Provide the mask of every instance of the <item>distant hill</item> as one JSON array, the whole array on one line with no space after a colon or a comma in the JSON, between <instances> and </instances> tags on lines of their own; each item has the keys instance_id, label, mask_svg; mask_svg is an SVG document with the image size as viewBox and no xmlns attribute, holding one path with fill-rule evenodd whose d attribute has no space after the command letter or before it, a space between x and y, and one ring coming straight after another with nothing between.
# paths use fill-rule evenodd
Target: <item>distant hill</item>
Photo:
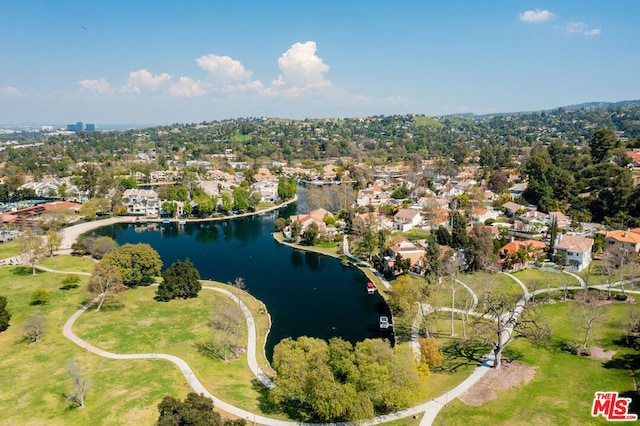
<instances>
[{"instance_id":1,"label":"distant hill","mask_svg":"<svg viewBox=\"0 0 640 426\"><path fill-rule=\"evenodd\" d=\"M625 108L636 108L640 107L640 100L624 100L626 101L612 102L597 101L565 106L545 110L533 111L529 111L507 112L482 114L466 113L460 113L448 115L451 116L461 117L471 119L485 119L494 117L498 117L536 113L553 111L558 109L562 109L566 111L573 111L593 109Z\"/></svg>"}]
</instances>

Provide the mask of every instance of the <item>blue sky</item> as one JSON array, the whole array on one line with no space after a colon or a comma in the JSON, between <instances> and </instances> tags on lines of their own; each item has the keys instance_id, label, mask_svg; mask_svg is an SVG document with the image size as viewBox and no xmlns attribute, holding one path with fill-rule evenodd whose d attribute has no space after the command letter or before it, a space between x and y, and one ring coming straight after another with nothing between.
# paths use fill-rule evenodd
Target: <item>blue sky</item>
<instances>
[{"instance_id":1,"label":"blue sky","mask_svg":"<svg viewBox=\"0 0 640 426\"><path fill-rule=\"evenodd\" d=\"M640 2L634 0L538 2L534 1L302 1L66 1L0 0L0 124L91 122L99 123L158 124L204 121L253 116L300 118L341 117L412 113L439 115L463 112L483 113L539 110L583 102L640 99Z\"/></svg>"}]
</instances>

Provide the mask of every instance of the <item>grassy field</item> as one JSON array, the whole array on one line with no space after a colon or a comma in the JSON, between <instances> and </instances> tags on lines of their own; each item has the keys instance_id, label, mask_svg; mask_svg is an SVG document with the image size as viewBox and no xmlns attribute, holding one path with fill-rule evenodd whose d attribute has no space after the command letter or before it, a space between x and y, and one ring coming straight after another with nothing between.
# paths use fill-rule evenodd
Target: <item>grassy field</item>
<instances>
[{"instance_id":1,"label":"grassy field","mask_svg":"<svg viewBox=\"0 0 640 426\"><path fill-rule=\"evenodd\" d=\"M62 336L61 327L68 317L79 308L85 297L82 287L65 291L58 290L65 275L39 271L35 276L31 275L31 269L23 267L2 267L0 271L0 295L8 297L8 309L12 315L9 328L0 334L0 410L3 424L61 425L66 424L151 424L157 417L157 403L167 394L184 397L188 391L180 372L165 362L135 361L129 362L109 360L88 353ZM72 390L72 384L67 375L67 364L73 357L92 380L93 385L86 399L86 408L82 410L71 409L64 395ZM24 324L31 315L39 311L46 314L46 333L40 343L28 345L22 339ZM39 288L50 291L51 299L49 304L39 307L29 305L29 298L32 291Z\"/></svg>"},{"instance_id":2,"label":"grassy field","mask_svg":"<svg viewBox=\"0 0 640 426\"><path fill-rule=\"evenodd\" d=\"M542 312L552 326L553 340L547 348L534 346L524 340L516 340L505 351L505 356L527 365L536 366L537 370L533 379L528 385L497 391L498 399L476 407L467 406L458 400L453 401L448 407L442 410L436 420L439 425L496 424L535 425L565 425L606 424L603 418L594 419L589 415L595 391L616 391L627 396L634 394L636 404L632 412L637 412L638 397L630 372L624 364L633 365L636 370L640 368L640 352L619 346L623 331L621 324L625 322L630 309L638 309L637 305L623 304L605 305L606 312L594 328L590 344L619 351L610 362L575 356L560 350L560 346L567 340L578 342L583 338L584 333L576 322L575 301L541 306Z\"/></svg>"},{"instance_id":3,"label":"grassy field","mask_svg":"<svg viewBox=\"0 0 640 426\"><path fill-rule=\"evenodd\" d=\"M537 289L546 289L547 285L551 288L562 288L566 286L579 286L580 284L577 279L567 274L559 272L558 273L535 269L527 269L515 272L512 274L521 280L526 286L529 291L533 291Z\"/></svg>"},{"instance_id":4,"label":"grassy field","mask_svg":"<svg viewBox=\"0 0 640 426\"><path fill-rule=\"evenodd\" d=\"M7 259L15 256L19 254L20 252L19 242L16 240L4 243L0 243L0 260Z\"/></svg>"},{"instance_id":5,"label":"grassy field","mask_svg":"<svg viewBox=\"0 0 640 426\"><path fill-rule=\"evenodd\" d=\"M52 257L44 257L38 261L37 265L56 270L71 272L84 272L91 273L97 262L89 258L67 255L59 255Z\"/></svg>"}]
</instances>

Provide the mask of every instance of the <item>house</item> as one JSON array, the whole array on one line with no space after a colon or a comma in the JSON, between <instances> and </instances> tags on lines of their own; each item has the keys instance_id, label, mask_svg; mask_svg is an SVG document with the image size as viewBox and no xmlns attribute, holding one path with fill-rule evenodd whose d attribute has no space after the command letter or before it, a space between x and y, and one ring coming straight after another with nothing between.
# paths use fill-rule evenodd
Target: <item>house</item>
<instances>
[{"instance_id":1,"label":"house","mask_svg":"<svg viewBox=\"0 0 640 426\"><path fill-rule=\"evenodd\" d=\"M491 219L496 220L500 214L500 212L492 209L488 209L484 207L477 207L472 210L471 215L471 223L484 223L486 220Z\"/></svg>"},{"instance_id":2,"label":"house","mask_svg":"<svg viewBox=\"0 0 640 426\"><path fill-rule=\"evenodd\" d=\"M506 215L511 217L513 216L520 210L526 209L526 207L522 205L512 202L506 202L501 206L505 209Z\"/></svg>"},{"instance_id":3,"label":"house","mask_svg":"<svg viewBox=\"0 0 640 426\"><path fill-rule=\"evenodd\" d=\"M537 240L525 240L523 241L512 241L508 243L499 250L500 258L498 263L507 268L514 269L523 269L528 267L529 261L543 256L546 245L544 242ZM524 250L525 258L519 258L518 252Z\"/></svg>"},{"instance_id":4,"label":"house","mask_svg":"<svg viewBox=\"0 0 640 426\"><path fill-rule=\"evenodd\" d=\"M301 233L303 233L311 223L317 223L319 234L325 234L329 233L330 229L336 230L333 228L328 228L323 219L327 216L333 217L333 214L326 210L321 208L309 212L309 214L294 215L290 217L291 222L300 222L302 226L301 229Z\"/></svg>"},{"instance_id":5,"label":"house","mask_svg":"<svg viewBox=\"0 0 640 426\"><path fill-rule=\"evenodd\" d=\"M254 192L258 192L260 195L260 202L273 202L277 201L278 197L278 182L272 181L261 181L250 185Z\"/></svg>"},{"instance_id":6,"label":"house","mask_svg":"<svg viewBox=\"0 0 640 426\"><path fill-rule=\"evenodd\" d=\"M47 213L57 210L66 210L76 214L80 211L81 204L77 203L62 201L64 202L58 202L41 204L30 207L2 213L0 213L0 223L8 223L18 225L27 225L29 226L36 225L38 219Z\"/></svg>"},{"instance_id":7,"label":"house","mask_svg":"<svg viewBox=\"0 0 640 426\"><path fill-rule=\"evenodd\" d=\"M546 224L550 226L555 218L557 227L561 229L567 229L571 228L571 219L561 212L550 212L547 216L546 220Z\"/></svg>"},{"instance_id":8,"label":"house","mask_svg":"<svg viewBox=\"0 0 640 426\"><path fill-rule=\"evenodd\" d=\"M421 224L422 220L422 217L419 211L410 209L400 209L394 217L394 225L395 229L404 232L408 231Z\"/></svg>"},{"instance_id":9,"label":"house","mask_svg":"<svg viewBox=\"0 0 640 426\"><path fill-rule=\"evenodd\" d=\"M630 253L638 253L640 250L640 228L634 228L634 229L607 231L600 231L601 235L604 235L605 240L604 251L610 251L621 250Z\"/></svg>"},{"instance_id":10,"label":"house","mask_svg":"<svg viewBox=\"0 0 640 426\"><path fill-rule=\"evenodd\" d=\"M382 260L383 270L386 273L393 271L393 268L398 255L399 255L404 259L409 259L411 262L411 271L420 272L424 266L424 260L425 250L415 245L403 237L397 236L391 240L391 245L384 251Z\"/></svg>"},{"instance_id":11,"label":"house","mask_svg":"<svg viewBox=\"0 0 640 426\"><path fill-rule=\"evenodd\" d=\"M593 239L562 234L558 238L558 240L554 246L554 258L561 252L566 253L566 269L577 272L581 271L591 263L592 259L592 255Z\"/></svg>"},{"instance_id":12,"label":"house","mask_svg":"<svg viewBox=\"0 0 640 426\"><path fill-rule=\"evenodd\" d=\"M356 215L353 220L352 225L353 229L356 234L360 234L368 227L370 223L373 230L378 231L384 229L390 230L394 229L394 223L388 218L376 212L369 213L365 213Z\"/></svg>"},{"instance_id":13,"label":"house","mask_svg":"<svg viewBox=\"0 0 640 426\"><path fill-rule=\"evenodd\" d=\"M380 198L383 193L381 186L373 185L359 191L356 199L356 203L360 206L376 205L380 205Z\"/></svg>"},{"instance_id":14,"label":"house","mask_svg":"<svg viewBox=\"0 0 640 426\"><path fill-rule=\"evenodd\" d=\"M160 201L156 192L153 190L136 189L128 189L123 192L123 203L130 215L139 215L149 217L157 217L160 213Z\"/></svg>"}]
</instances>

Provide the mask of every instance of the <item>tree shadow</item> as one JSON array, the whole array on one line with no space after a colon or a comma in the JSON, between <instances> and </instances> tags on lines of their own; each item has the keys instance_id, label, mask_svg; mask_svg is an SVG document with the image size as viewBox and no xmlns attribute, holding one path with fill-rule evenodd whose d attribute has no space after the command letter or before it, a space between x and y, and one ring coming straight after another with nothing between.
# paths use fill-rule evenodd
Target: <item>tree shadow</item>
<instances>
[{"instance_id":1,"label":"tree shadow","mask_svg":"<svg viewBox=\"0 0 640 426\"><path fill-rule=\"evenodd\" d=\"M208 358L219 360L220 358L217 352L211 343L194 343L193 347L197 350L197 352L203 355Z\"/></svg>"},{"instance_id":2,"label":"tree shadow","mask_svg":"<svg viewBox=\"0 0 640 426\"><path fill-rule=\"evenodd\" d=\"M447 346L442 348L445 361L440 369L442 371L454 373L461 367L469 365L478 365L482 363L486 354L490 351L490 347L480 343L471 341L469 342L455 342Z\"/></svg>"},{"instance_id":3,"label":"tree shadow","mask_svg":"<svg viewBox=\"0 0 640 426\"><path fill-rule=\"evenodd\" d=\"M259 394L258 399L258 406L261 412L268 415L284 414L293 421L305 423L317 421L305 408L301 403L293 401L286 401L278 404L271 400L269 397L270 390L255 378L252 382L253 389Z\"/></svg>"},{"instance_id":4,"label":"tree shadow","mask_svg":"<svg viewBox=\"0 0 640 426\"><path fill-rule=\"evenodd\" d=\"M33 268L29 266L18 266L13 268L12 273L13 275L20 276L33 276ZM36 275L45 273L46 272L41 270L37 269L36 270Z\"/></svg>"}]
</instances>

